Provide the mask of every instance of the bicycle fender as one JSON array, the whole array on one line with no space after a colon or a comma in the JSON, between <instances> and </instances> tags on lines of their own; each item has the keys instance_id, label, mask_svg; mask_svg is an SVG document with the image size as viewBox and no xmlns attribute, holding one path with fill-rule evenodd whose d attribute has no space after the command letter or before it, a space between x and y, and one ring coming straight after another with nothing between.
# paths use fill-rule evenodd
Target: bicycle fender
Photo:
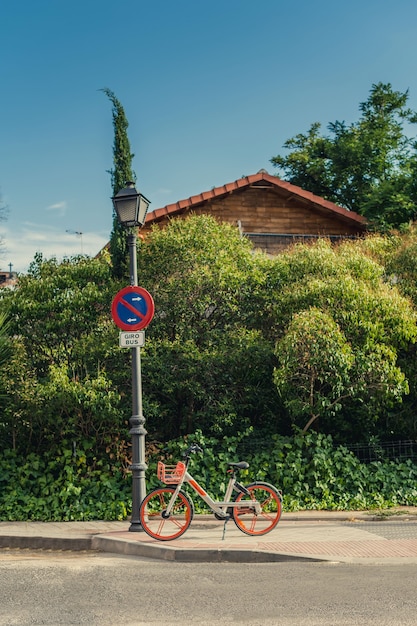
<instances>
[{"instance_id":1,"label":"bicycle fender","mask_svg":"<svg viewBox=\"0 0 417 626\"><path fill-rule=\"evenodd\" d=\"M257 486L266 486L274 490L278 495L281 501L282 501L282 491L270 483L263 481L253 481L255 482L248 484L250 485L246 485L246 487Z\"/></svg>"}]
</instances>

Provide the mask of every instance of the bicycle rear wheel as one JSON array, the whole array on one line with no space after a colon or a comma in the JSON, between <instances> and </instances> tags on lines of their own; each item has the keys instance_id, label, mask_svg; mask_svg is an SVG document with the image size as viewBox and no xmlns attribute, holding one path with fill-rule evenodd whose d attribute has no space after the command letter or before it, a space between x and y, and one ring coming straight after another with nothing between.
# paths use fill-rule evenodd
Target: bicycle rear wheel
<instances>
[{"instance_id":1,"label":"bicycle rear wheel","mask_svg":"<svg viewBox=\"0 0 417 626\"><path fill-rule=\"evenodd\" d=\"M262 535L267 533L274 529L278 523L281 516L282 508L281 496L275 487L267 483L260 482L256 482L245 486L250 495L239 493L235 499L235 502L247 502L247 506L237 507L233 507L233 519L238 528L243 532L249 535ZM257 516L255 506L251 506L251 501L258 501L262 511Z\"/></svg>"},{"instance_id":2,"label":"bicycle rear wheel","mask_svg":"<svg viewBox=\"0 0 417 626\"><path fill-rule=\"evenodd\" d=\"M187 530L191 523L193 517L194 509L192 501L185 493L180 491L176 499L170 514L166 516L166 510L175 489L170 487L162 487L153 490L145 497L141 504L139 514L141 524L144 531L153 538L163 541L173 540L179 537Z\"/></svg>"}]
</instances>

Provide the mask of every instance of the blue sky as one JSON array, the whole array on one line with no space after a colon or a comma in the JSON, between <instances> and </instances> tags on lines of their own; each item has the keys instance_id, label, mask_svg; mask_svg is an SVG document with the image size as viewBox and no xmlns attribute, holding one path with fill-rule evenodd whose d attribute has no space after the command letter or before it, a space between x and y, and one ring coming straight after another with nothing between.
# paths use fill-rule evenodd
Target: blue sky
<instances>
[{"instance_id":1,"label":"blue sky","mask_svg":"<svg viewBox=\"0 0 417 626\"><path fill-rule=\"evenodd\" d=\"M129 123L129 133L138 187L151 201L151 210L264 169L276 173L269 160L282 151L284 140L307 130L312 122L357 121L359 103L367 99L372 83L390 82L395 90L410 92L409 105L417 111L417 3L413 0L352 0L348 3L328 0L211 0L205 3L198 0L70 0L16 0L1 6L0 67L0 194L8 209L7 220L0 223L0 233L5 241L0 268L24 272L37 251L60 258L82 252L93 256L109 238L112 216L110 175L113 138L111 104L100 89L108 86L123 104Z\"/></svg>"}]
</instances>

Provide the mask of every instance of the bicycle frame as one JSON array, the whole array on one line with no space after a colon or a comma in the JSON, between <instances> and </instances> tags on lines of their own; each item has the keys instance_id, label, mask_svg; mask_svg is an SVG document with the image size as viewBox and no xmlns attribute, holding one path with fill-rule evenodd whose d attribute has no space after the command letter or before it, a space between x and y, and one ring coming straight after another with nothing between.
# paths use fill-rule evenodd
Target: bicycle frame
<instances>
[{"instance_id":1,"label":"bicycle frame","mask_svg":"<svg viewBox=\"0 0 417 626\"><path fill-rule=\"evenodd\" d=\"M250 503L246 500L235 502L231 500L233 491L241 492L247 495L250 495L247 489L237 481L234 470L230 470L231 474L226 490L224 501L215 501L210 496L193 477L187 469L180 481L176 486L166 510L166 514L170 515L179 492L184 483L189 484L192 488L203 500L210 508L210 509L222 519L227 520L229 516L227 509L231 507L248 509L248 507L253 508L256 515L261 514L261 504L256 500L252 500Z\"/></svg>"}]
</instances>

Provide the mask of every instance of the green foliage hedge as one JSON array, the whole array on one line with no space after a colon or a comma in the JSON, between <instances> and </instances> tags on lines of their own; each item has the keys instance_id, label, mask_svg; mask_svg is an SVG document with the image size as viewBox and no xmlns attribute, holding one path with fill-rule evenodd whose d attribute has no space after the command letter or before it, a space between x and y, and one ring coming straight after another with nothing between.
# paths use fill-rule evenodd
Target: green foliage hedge
<instances>
[{"instance_id":1,"label":"green foliage hedge","mask_svg":"<svg viewBox=\"0 0 417 626\"><path fill-rule=\"evenodd\" d=\"M285 438L275 435L256 451L248 452L253 434L250 429L235 437L218 439L203 436L200 431L191 436L175 440L163 445L152 446L153 452L148 458L147 487L151 489L159 484L156 475L156 463L161 459L171 463L181 459L182 452L191 441L195 441L204 448L204 455L193 456L190 471L213 496L221 498L226 480L227 462L245 459L251 464L249 470L241 473L241 481L265 480L274 484L282 490L284 511L293 511L305 509L325 510L360 510L391 507L400 505L417 506L417 466L411 462L377 461L367 464L361 463L346 447L333 445L332 437L315 433L299 434ZM60 455L31 455L21 459L12 451L5 451L0 461L0 521L23 520L56 521L83 520L123 520L131 514L131 481L122 468L112 462L89 457L87 443L83 449L73 451L68 444ZM202 500L193 497L197 511L202 511Z\"/></svg>"},{"instance_id":2,"label":"green foliage hedge","mask_svg":"<svg viewBox=\"0 0 417 626\"><path fill-rule=\"evenodd\" d=\"M0 521L62 521L119 520L125 519L131 506L128 483L124 478L122 472L115 471L110 464L96 459L88 459L85 453L81 451L74 453L69 446L59 455L37 455L32 453L25 457L20 457L12 450L4 451L0 463Z\"/></svg>"}]
</instances>

